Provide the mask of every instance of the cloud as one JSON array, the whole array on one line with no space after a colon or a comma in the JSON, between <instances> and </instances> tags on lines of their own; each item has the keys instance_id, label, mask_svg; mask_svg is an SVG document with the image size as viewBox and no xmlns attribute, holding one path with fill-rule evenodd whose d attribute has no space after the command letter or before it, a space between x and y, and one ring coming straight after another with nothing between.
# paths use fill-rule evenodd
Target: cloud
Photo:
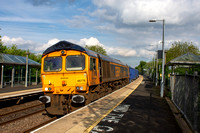
<instances>
[{"instance_id":1,"label":"cloud","mask_svg":"<svg viewBox=\"0 0 200 133\"><path fill-rule=\"evenodd\" d=\"M120 47L106 47L106 52L107 50L108 55L117 55L126 57L135 56L136 56L136 51L132 49Z\"/></svg>"},{"instance_id":2,"label":"cloud","mask_svg":"<svg viewBox=\"0 0 200 133\"><path fill-rule=\"evenodd\" d=\"M27 17L0 17L0 21L4 21L15 22L22 22L37 23L53 23L53 21L45 19L35 18L29 17L31 18Z\"/></svg>"},{"instance_id":3,"label":"cloud","mask_svg":"<svg viewBox=\"0 0 200 133\"><path fill-rule=\"evenodd\" d=\"M153 59L151 58L155 55L155 51L151 51L144 49L139 49L138 52L137 57L144 57L142 58Z\"/></svg>"},{"instance_id":4,"label":"cloud","mask_svg":"<svg viewBox=\"0 0 200 133\"><path fill-rule=\"evenodd\" d=\"M52 39L51 39L46 43L45 44L34 42L30 40L25 40L21 37L11 38L7 36L3 36L2 39L3 45L5 45L9 47L14 44L16 44L17 45L19 49L23 49L28 50L28 48L31 52L36 53L41 53L49 47L55 44L60 41L60 40L56 38Z\"/></svg>"},{"instance_id":5,"label":"cloud","mask_svg":"<svg viewBox=\"0 0 200 133\"><path fill-rule=\"evenodd\" d=\"M96 10L93 12L88 14L90 15L93 16L100 16L101 19L111 21L111 22L116 20L117 19L117 15L114 11L113 13L112 10L102 9L98 9Z\"/></svg>"},{"instance_id":6,"label":"cloud","mask_svg":"<svg viewBox=\"0 0 200 133\"><path fill-rule=\"evenodd\" d=\"M109 31L118 33L123 34L129 34L129 35L134 33L134 29L123 27L115 27L115 25L111 24L105 24L103 25L99 25L94 27L97 29L103 31Z\"/></svg>"},{"instance_id":7,"label":"cloud","mask_svg":"<svg viewBox=\"0 0 200 133\"><path fill-rule=\"evenodd\" d=\"M55 4L56 1L54 0L26 0L26 2L28 2L35 6L43 5L47 5L48 6L54 4Z\"/></svg>"},{"instance_id":8,"label":"cloud","mask_svg":"<svg viewBox=\"0 0 200 133\"><path fill-rule=\"evenodd\" d=\"M70 27L76 28L80 28L85 26L86 25L94 23L93 22L89 20L86 16L81 16L75 15L77 16L73 16L73 17L69 19L65 19L64 22L64 24Z\"/></svg>"},{"instance_id":9,"label":"cloud","mask_svg":"<svg viewBox=\"0 0 200 133\"><path fill-rule=\"evenodd\" d=\"M2 12L0 17L0 21L13 22L21 22L38 23L53 23L55 22L55 18L52 19L53 16L51 16L48 14L59 13L56 11L58 11L56 7L51 7L45 6L47 7L41 6L43 7L37 6L38 7L31 5L33 4L26 3L30 1L19 0L17 1L8 0L6 1L2 1L0 6L1 12ZM38 0L32 0L36 2ZM60 15L56 15L58 16ZM17 23L16 25L18 25ZM13 4L10 4L11 3Z\"/></svg>"},{"instance_id":10,"label":"cloud","mask_svg":"<svg viewBox=\"0 0 200 133\"><path fill-rule=\"evenodd\" d=\"M87 45L89 46L98 45L104 47L104 45L100 43L98 39L94 37L90 37L88 40L87 38L79 39L81 40L77 43L84 47Z\"/></svg>"},{"instance_id":11,"label":"cloud","mask_svg":"<svg viewBox=\"0 0 200 133\"><path fill-rule=\"evenodd\" d=\"M12 44L21 45L34 45L34 42L30 40L24 40L23 38L19 37L15 38L11 38L7 36L3 36L2 39L3 44L9 46L14 45Z\"/></svg>"},{"instance_id":12,"label":"cloud","mask_svg":"<svg viewBox=\"0 0 200 133\"><path fill-rule=\"evenodd\" d=\"M108 19L110 18L105 16L107 12L111 11L116 13L112 16L116 16L119 18L114 20L122 21L120 22L128 25L133 24L137 24L142 22L146 22L150 19L157 18L157 19L161 19L165 18L169 24L179 24L183 23L188 22L188 17L193 14L195 18L199 20L200 19L196 17L199 16L194 14L194 13L198 13L199 15L199 10L198 5L200 5L200 1L198 0L189 1L185 0L176 0L178 1L170 0L122 0L100 0L102 1L97 0L93 0L94 5L95 5L103 11L104 12L99 12L99 9L96 10L93 15L98 15L102 18L106 20L106 19L110 20Z\"/></svg>"},{"instance_id":13,"label":"cloud","mask_svg":"<svg viewBox=\"0 0 200 133\"><path fill-rule=\"evenodd\" d=\"M85 47L85 45L91 46L94 45L98 45L103 47L106 51L108 55L115 55L127 57L134 56L136 56L136 51L132 49L131 50L127 48L120 47L116 47L112 46L114 47L105 46L104 44L100 43L98 39L93 37L88 38L90 39L84 38L79 40L81 41L77 42L77 43L82 46Z\"/></svg>"},{"instance_id":14,"label":"cloud","mask_svg":"<svg viewBox=\"0 0 200 133\"><path fill-rule=\"evenodd\" d=\"M17 47L18 49L29 50L33 53L37 52L35 50L35 48L36 48L41 44L34 42L30 40L25 40L21 37L15 37L17 38L13 37L13 38L7 36L3 36L2 39L3 45L5 45L9 47L13 45L13 44L17 45Z\"/></svg>"},{"instance_id":15,"label":"cloud","mask_svg":"<svg viewBox=\"0 0 200 133\"><path fill-rule=\"evenodd\" d=\"M162 45L160 41L150 43L150 45L143 46L139 47L140 46L129 48L131 47L117 46L108 46L100 42L97 38L93 37L89 37L91 38L83 38L79 40L65 39L66 40L73 43L77 44L83 47L85 47L87 44L88 46L97 45L102 46L106 51L109 56L115 56L122 57L126 58L133 57L137 58L140 57L148 59L152 59L155 54L156 50L156 45L158 45L158 49L162 49ZM12 46L10 45L15 44L19 47L18 48L27 50L28 48L31 52L36 53L41 53L47 49L49 47L55 44L60 41L60 39L54 38L47 41L47 43L40 43L34 42L30 40L26 40L21 37L12 38L7 36L3 36L2 39L3 44L7 46ZM166 40L165 47L165 49L169 49L170 48L172 43L179 40ZM198 42L194 42L194 44L198 47L199 47L199 43Z\"/></svg>"},{"instance_id":16,"label":"cloud","mask_svg":"<svg viewBox=\"0 0 200 133\"><path fill-rule=\"evenodd\" d=\"M41 44L43 45L34 49L34 50L38 52L43 52L44 51L49 47L55 44L60 41L59 39L55 38L54 39L50 39L47 43L43 44Z\"/></svg>"},{"instance_id":17,"label":"cloud","mask_svg":"<svg viewBox=\"0 0 200 133\"><path fill-rule=\"evenodd\" d=\"M26 0L26 2L30 3L34 6L40 6L44 5L45 6L49 6L54 5L58 3L63 3L67 2L71 4L72 3L76 0Z\"/></svg>"},{"instance_id":18,"label":"cloud","mask_svg":"<svg viewBox=\"0 0 200 133\"><path fill-rule=\"evenodd\" d=\"M85 38L81 39L80 40L78 43L79 44L84 47L85 47L85 45L91 46L94 45L98 45L103 47L106 51L108 55L117 55L126 57L135 56L136 56L136 51L132 49L131 50L127 48L119 47L113 47L105 46L104 44L100 43L98 39L93 37L88 38L90 39Z\"/></svg>"},{"instance_id":19,"label":"cloud","mask_svg":"<svg viewBox=\"0 0 200 133\"><path fill-rule=\"evenodd\" d=\"M83 47L87 46L86 45L90 46L94 45L98 45L104 47L104 45L100 43L98 39L93 37L89 37L91 38L86 39L88 38L84 38L79 40L65 39L67 41L71 42L75 44L77 44ZM62 41L56 38L53 39L50 39L47 43L43 44L40 44L41 46L34 49L34 51L41 52L45 51L47 48L55 44L60 41Z\"/></svg>"}]
</instances>

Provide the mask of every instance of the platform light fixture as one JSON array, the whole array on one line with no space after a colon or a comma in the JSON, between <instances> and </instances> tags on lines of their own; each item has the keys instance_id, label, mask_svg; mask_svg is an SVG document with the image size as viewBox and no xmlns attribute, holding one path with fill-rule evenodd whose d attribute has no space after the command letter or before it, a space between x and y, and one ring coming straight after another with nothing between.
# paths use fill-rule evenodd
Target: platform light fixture
<instances>
[{"instance_id":1,"label":"platform light fixture","mask_svg":"<svg viewBox=\"0 0 200 133\"><path fill-rule=\"evenodd\" d=\"M162 63L162 78L160 92L160 96L163 97L164 91L164 70L165 60L164 45L164 35L165 23L165 19L159 20L155 19L151 19L150 21L149 19L149 22L153 22L162 21L163 22L163 26L162 41L162 56L163 54Z\"/></svg>"}]
</instances>

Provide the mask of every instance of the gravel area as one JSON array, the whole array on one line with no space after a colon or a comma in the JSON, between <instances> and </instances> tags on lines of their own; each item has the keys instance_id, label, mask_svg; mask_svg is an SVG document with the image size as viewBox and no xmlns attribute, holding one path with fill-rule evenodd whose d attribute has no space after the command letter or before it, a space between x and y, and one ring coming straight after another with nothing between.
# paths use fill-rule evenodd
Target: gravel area
<instances>
[{"instance_id":1,"label":"gravel area","mask_svg":"<svg viewBox=\"0 0 200 133\"><path fill-rule=\"evenodd\" d=\"M44 106L39 106L29 109L27 109L22 111L10 114L3 116L0 117L0 124L4 122L5 122L18 118L25 116L29 114L31 114L40 110L44 109Z\"/></svg>"},{"instance_id":2,"label":"gravel area","mask_svg":"<svg viewBox=\"0 0 200 133\"><path fill-rule=\"evenodd\" d=\"M53 119L52 118L46 115L41 115L46 112L45 111L37 113L34 114L8 123L2 125L1 123L11 120L16 119L14 118L19 118L25 115L30 114L31 114L40 110L44 109L46 107L43 105L39 105L41 106L38 106L28 109L14 113L9 114L4 116L0 116L0 133L20 133L29 129L36 126L36 125L41 124L51 119ZM15 105L8 107L0 109L0 115L2 115L11 112L19 110L32 106L37 105L41 103L40 101L36 100L37 101L33 101L17 105Z\"/></svg>"},{"instance_id":3,"label":"gravel area","mask_svg":"<svg viewBox=\"0 0 200 133\"><path fill-rule=\"evenodd\" d=\"M45 115L42 115L42 113L37 113L37 114L27 117L23 119L18 120L11 123L6 124L1 126L0 124L0 132L3 133L11 133L13 132L18 133L18 132L20 133L35 126L48 120L51 119L51 118Z\"/></svg>"},{"instance_id":4,"label":"gravel area","mask_svg":"<svg viewBox=\"0 0 200 133\"><path fill-rule=\"evenodd\" d=\"M2 115L6 113L11 112L22 109L26 107L27 107L39 104L40 103L42 103L38 100L34 101L33 101L21 104L17 105L15 105L8 107L0 109L0 115Z\"/></svg>"}]
</instances>

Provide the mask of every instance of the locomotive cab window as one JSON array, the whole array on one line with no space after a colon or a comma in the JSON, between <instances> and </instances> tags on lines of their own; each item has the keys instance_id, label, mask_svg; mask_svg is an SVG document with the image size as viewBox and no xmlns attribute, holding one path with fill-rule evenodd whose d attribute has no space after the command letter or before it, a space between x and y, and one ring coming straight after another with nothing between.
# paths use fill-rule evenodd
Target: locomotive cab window
<instances>
[{"instance_id":1,"label":"locomotive cab window","mask_svg":"<svg viewBox=\"0 0 200 133\"><path fill-rule=\"evenodd\" d=\"M60 57L46 57L44 60L44 70L45 72L56 71L61 71L62 67L62 58Z\"/></svg>"},{"instance_id":2,"label":"locomotive cab window","mask_svg":"<svg viewBox=\"0 0 200 133\"><path fill-rule=\"evenodd\" d=\"M85 68L85 56L83 55L69 55L71 56L67 56L66 59L66 70L72 71L75 70L84 70Z\"/></svg>"},{"instance_id":3,"label":"locomotive cab window","mask_svg":"<svg viewBox=\"0 0 200 133\"><path fill-rule=\"evenodd\" d=\"M94 58L90 58L90 70L96 70L96 59Z\"/></svg>"}]
</instances>

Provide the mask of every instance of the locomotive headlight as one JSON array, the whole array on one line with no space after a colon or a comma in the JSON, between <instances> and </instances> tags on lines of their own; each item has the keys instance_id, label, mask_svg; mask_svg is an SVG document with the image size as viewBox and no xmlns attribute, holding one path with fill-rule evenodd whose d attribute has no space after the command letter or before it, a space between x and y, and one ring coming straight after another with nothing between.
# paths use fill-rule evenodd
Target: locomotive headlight
<instances>
[{"instance_id":1,"label":"locomotive headlight","mask_svg":"<svg viewBox=\"0 0 200 133\"><path fill-rule=\"evenodd\" d=\"M51 88L49 86L48 90L51 91Z\"/></svg>"},{"instance_id":2,"label":"locomotive headlight","mask_svg":"<svg viewBox=\"0 0 200 133\"><path fill-rule=\"evenodd\" d=\"M64 54L66 52L62 50L61 53Z\"/></svg>"},{"instance_id":3,"label":"locomotive headlight","mask_svg":"<svg viewBox=\"0 0 200 133\"><path fill-rule=\"evenodd\" d=\"M45 91L48 91L48 89L49 88L45 87Z\"/></svg>"},{"instance_id":4,"label":"locomotive headlight","mask_svg":"<svg viewBox=\"0 0 200 133\"><path fill-rule=\"evenodd\" d=\"M81 85L80 90L83 90L83 87Z\"/></svg>"},{"instance_id":5,"label":"locomotive headlight","mask_svg":"<svg viewBox=\"0 0 200 133\"><path fill-rule=\"evenodd\" d=\"M77 86L76 89L77 90L81 89Z\"/></svg>"}]
</instances>

